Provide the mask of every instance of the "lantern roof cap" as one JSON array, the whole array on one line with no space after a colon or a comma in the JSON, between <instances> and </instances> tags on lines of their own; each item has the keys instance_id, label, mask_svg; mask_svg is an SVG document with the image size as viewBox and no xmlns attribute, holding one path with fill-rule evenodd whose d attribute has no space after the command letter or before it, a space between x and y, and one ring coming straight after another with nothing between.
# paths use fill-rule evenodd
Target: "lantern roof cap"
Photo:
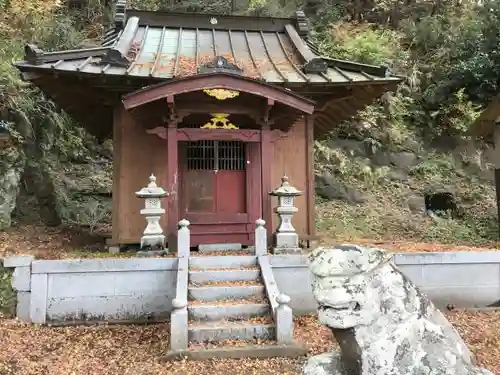
<instances>
[{"instance_id":1,"label":"lantern roof cap","mask_svg":"<svg viewBox=\"0 0 500 375\"><path fill-rule=\"evenodd\" d=\"M286 175L281 178L282 182L280 186L269 193L272 196L279 196L277 197L284 196L293 197L303 195L303 191L298 190L294 186L289 183L289 179Z\"/></svg>"},{"instance_id":2,"label":"lantern roof cap","mask_svg":"<svg viewBox=\"0 0 500 375\"><path fill-rule=\"evenodd\" d=\"M149 184L145 187L143 188L139 191L135 193L137 197L142 198L159 198L164 197L168 195L168 192L166 191L162 188L157 186L156 181L156 175L155 177L152 173L149 179Z\"/></svg>"}]
</instances>

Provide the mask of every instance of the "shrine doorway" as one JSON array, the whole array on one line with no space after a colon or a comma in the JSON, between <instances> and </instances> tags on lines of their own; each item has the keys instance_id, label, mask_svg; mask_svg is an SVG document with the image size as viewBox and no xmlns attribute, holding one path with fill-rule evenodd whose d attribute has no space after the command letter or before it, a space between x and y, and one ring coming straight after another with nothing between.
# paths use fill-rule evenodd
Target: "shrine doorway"
<instances>
[{"instance_id":1,"label":"shrine doorway","mask_svg":"<svg viewBox=\"0 0 500 375\"><path fill-rule=\"evenodd\" d=\"M252 171L250 164L252 148L248 143L240 141L216 140L200 140L196 141L179 142L180 200L180 215L191 222L192 246L204 243L233 243L250 244L252 232L251 218L253 211L251 205L251 185L246 183L251 177Z\"/></svg>"}]
</instances>

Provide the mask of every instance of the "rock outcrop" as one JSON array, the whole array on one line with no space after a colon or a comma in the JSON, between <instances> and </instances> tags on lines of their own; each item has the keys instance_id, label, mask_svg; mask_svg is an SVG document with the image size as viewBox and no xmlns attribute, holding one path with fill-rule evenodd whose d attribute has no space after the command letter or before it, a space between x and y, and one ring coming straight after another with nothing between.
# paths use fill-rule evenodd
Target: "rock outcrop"
<instances>
[{"instance_id":1,"label":"rock outcrop","mask_svg":"<svg viewBox=\"0 0 500 375\"><path fill-rule=\"evenodd\" d=\"M16 205L16 201L19 191L19 184L21 179L21 175L25 164L25 159L23 153L11 146L7 147L2 147L0 144L0 230L3 230L11 225L11 215Z\"/></svg>"},{"instance_id":2,"label":"rock outcrop","mask_svg":"<svg viewBox=\"0 0 500 375\"><path fill-rule=\"evenodd\" d=\"M340 351L322 354L310 358L302 371L302 375L494 375L490 372L476 367L469 351L457 332L444 316L418 288L397 269L391 261L391 255L382 249L370 248L348 245L343 245L333 248L318 248L310 255L313 293L319 305L318 312L319 320L331 329L340 346Z\"/></svg>"}]
</instances>

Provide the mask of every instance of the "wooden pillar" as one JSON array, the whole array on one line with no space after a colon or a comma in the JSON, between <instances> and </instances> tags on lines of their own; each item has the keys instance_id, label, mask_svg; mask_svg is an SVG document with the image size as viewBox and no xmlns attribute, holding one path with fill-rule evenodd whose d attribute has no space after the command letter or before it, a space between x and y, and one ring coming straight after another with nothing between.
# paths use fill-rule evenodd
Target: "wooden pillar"
<instances>
[{"instance_id":1,"label":"wooden pillar","mask_svg":"<svg viewBox=\"0 0 500 375\"><path fill-rule=\"evenodd\" d=\"M179 213L178 200L179 194L178 190L179 186L178 177L178 152L177 129L177 122L174 121L168 124L167 133L167 170L168 174L167 179L167 190L169 194L167 208L167 239L169 251L177 251L177 233L179 217Z\"/></svg>"},{"instance_id":2,"label":"wooden pillar","mask_svg":"<svg viewBox=\"0 0 500 375\"><path fill-rule=\"evenodd\" d=\"M266 123L262 125L261 142L261 171L262 193L262 217L265 222L265 226L267 230L268 240L269 245L271 242L273 230L272 225L272 197L268 194L272 190L271 181L272 150L272 136L269 125L270 124Z\"/></svg>"},{"instance_id":3,"label":"wooden pillar","mask_svg":"<svg viewBox=\"0 0 500 375\"><path fill-rule=\"evenodd\" d=\"M496 124L493 136L495 153L495 170L494 174L495 178L496 198L498 219L498 229L500 234L500 124Z\"/></svg>"},{"instance_id":4,"label":"wooden pillar","mask_svg":"<svg viewBox=\"0 0 500 375\"><path fill-rule=\"evenodd\" d=\"M315 189L314 166L314 119L313 115L305 115L306 131L306 158L307 156L306 165L307 170L306 183L307 215L307 228L309 240L308 241L308 247L311 247L311 243L316 235L315 210Z\"/></svg>"},{"instance_id":5,"label":"wooden pillar","mask_svg":"<svg viewBox=\"0 0 500 375\"><path fill-rule=\"evenodd\" d=\"M111 245L120 245L119 241L120 235L120 198L120 176L123 171L122 154L123 141L122 132L123 113L124 109L117 105L114 110L113 123L113 169L112 192L112 234Z\"/></svg>"}]
</instances>

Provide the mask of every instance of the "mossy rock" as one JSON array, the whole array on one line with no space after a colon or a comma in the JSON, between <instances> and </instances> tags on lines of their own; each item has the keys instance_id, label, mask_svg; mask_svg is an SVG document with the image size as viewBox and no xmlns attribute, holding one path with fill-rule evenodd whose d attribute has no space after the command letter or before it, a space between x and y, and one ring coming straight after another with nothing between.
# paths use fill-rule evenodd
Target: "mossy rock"
<instances>
[{"instance_id":1,"label":"mossy rock","mask_svg":"<svg viewBox=\"0 0 500 375\"><path fill-rule=\"evenodd\" d=\"M15 317L16 308L17 300L17 295L11 284L12 278L12 270L4 268L2 262L0 262L0 316L11 317Z\"/></svg>"}]
</instances>

